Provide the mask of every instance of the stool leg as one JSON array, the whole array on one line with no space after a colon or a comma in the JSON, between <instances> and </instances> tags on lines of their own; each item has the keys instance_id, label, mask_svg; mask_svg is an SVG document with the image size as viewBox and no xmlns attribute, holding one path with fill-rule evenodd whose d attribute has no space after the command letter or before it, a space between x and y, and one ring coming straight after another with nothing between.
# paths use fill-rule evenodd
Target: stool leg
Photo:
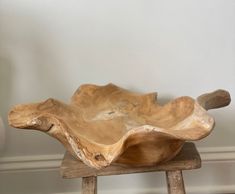
<instances>
[{"instance_id":1,"label":"stool leg","mask_svg":"<svg viewBox=\"0 0 235 194\"><path fill-rule=\"evenodd\" d=\"M92 176L90 177L83 177L82 180L82 194L97 194L97 178L96 176Z\"/></svg>"},{"instance_id":2,"label":"stool leg","mask_svg":"<svg viewBox=\"0 0 235 194\"><path fill-rule=\"evenodd\" d=\"M178 170L174 171L166 171L167 186L168 190L168 194L185 194L185 191L183 178L182 171Z\"/></svg>"}]
</instances>

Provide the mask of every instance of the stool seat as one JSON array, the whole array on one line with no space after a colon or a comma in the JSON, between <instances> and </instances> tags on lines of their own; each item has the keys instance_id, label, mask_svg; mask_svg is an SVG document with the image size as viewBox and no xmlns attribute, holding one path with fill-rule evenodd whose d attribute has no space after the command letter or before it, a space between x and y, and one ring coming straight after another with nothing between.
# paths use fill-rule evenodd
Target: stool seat
<instances>
[{"instance_id":1,"label":"stool seat","mask_svg":"<svg viewBox=\"0 0 235 194\"><path fill-rule=\"evenodd\" d=\"M103 169L99 170L92 168L86 165L82 162L74 158L70 153L66 152L63 159L60 169L61 176L64 178L83 178L83 194L93 194L97 192L96 186L97 176L101 176L116 175L125 174L138 173L158 171L166 171L167 182L168 188L168 193L173 194L185 194L182 172L184 170L196 169L201 167L201 159L199 154L194 144L186 142L182 149L176 157L169 161L164 163L150 166L142 167L137 167L129 166L121 164L114 163L107 167Z\"/></svg>"}]
</instances>

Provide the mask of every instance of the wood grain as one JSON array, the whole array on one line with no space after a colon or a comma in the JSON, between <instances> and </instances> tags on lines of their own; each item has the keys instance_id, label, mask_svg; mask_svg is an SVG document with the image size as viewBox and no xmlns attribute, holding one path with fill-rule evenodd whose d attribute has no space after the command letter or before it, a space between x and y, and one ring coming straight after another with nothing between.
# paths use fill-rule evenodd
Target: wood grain
<instances>
[{"instance_id":1,"label":"wood grain","mask_svg":"<svg viewBox=\"0 0 235 194\"><path fill-rule=\"evenodd\" d=\"M183 178L182 171L178 170L176 171L166 171L167 186L168 190L168 194L185 194L185 190Z\"/></svg>"},{"instance_id":2,"label":"wood grain","mask_svg":"<svg viewBox=\"0 0 235 194\"><path fill-rule=\"evenodd\" d=\"M63 178L77 178L95 176L104 176L124 174L138 173L156 171L165 171L186 170L195 169L201 167L201 161L200 156L194 144L187 142L177 156L170 161L160 164L156 164L151 166L139 167L124 165L116 163L112 164L105 168L99 170L89 167L82 162L73 157L69 152L66 152L60 168L60 173Z\"/></svg>"},{"instance_id":3,"label":"wood grain","mask_svg":"<svg viewBox=\"0 0 235 194\"><path fill-rule=\"evenodd\" d=\"M91 177L83 177L82 182L82 194L97 194L97 177L93 176Z\"/></svg>"},{"instance_id":4,"label":"wood grain","mask_svg":"<svg viewBox=\"0 0 235 194\"><path fill-rule=\"evenodd\" d=\"M207 110L212 109L223 107L229 105L231 101L230 93L224 90L217 90L211 93L204 94L198 97L197 100L199 104Z\"/></svg>"},{"instance_id":5,"label":"wood grain","mask_svg":"<svg viewBox=\"0 0 235 194\"><path fill-rule=\"evenodd\" d=\"M9 112L9 124L14 127L18 128L39 130L46 133L59 140L75 158L82 161L87 165L94 168L99 169L106 167L115 162L121 164L125 164L133 166L145 166L165 162L173 158L181 149L185 141L198 140L207 136L212 130L214 126L214 119L209 115L205 109L216 108L227 105L230 101L229 94L225 92L226 95L220 95L221 91L214 93L216 94L202 96L195 100L193 98L185 96L177 98L162 106L157 103L157 93L141 94L129 91L112 84L101 86L87 84L81 86L72 97L71 102L67 104L51 98L43 102L16 106Z\"/></svg>"}]
</instances>

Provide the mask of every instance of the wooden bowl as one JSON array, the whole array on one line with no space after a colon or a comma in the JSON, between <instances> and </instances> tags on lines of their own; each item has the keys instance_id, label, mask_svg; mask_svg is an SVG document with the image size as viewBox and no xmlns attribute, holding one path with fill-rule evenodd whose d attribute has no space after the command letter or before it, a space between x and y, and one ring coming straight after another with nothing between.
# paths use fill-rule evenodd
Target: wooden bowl
<instances>
[{"instance_id":1,"label":"wooden bowl","mask_svg":"<svg viewBox=\"0 0 235 194\"><path fill-rule=\"evenodd\" d=\"M134 93L111 84L100 86L88 84L80 87L72 97L70 104L66 104L57 100L51 98L41 103L37 103L15 106L9 113L9 124L14 127L19 128L40 130L47 133L61 142L73 156L90 166L99 169L109 165L114 162L127 165L143 166L163 162L171 159L179 152L185 141L198 140L208 135L214 127L214 119L206 113L208 109L223 107L230 103L230 97L229 93L223 90L218 90L212 93L200 96L195 100L186 96L178 98L170 102L163 106L157 104L157 93L142 94Z\"/></svg>"}]
</instances>

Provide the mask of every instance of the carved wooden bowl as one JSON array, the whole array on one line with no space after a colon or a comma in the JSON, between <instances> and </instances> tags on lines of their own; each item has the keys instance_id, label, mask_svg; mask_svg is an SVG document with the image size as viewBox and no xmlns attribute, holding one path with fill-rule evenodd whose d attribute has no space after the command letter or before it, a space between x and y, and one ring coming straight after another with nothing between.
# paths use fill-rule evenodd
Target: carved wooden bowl
<instances>
[{"instance_id":1,"label":"carved wooden bowl","mask_svg":"<svg viewBox=\"0 0 235 194\"><path fill-rule=\"evenodd\" d=\"M24 105L17 105L9 112L9 122L11 126L18 128L33 129L45 132L59 140L75 158L82 160L85 164L98 169L107 166L114 162L121 164L139 166L150 165L169 160L175 156L181 149L185 141L198 140L208 135L214 127L214 119L208 114L206 110L225 106L230 103L230 97L229 93L223 90L218 90L212 93L199 96L196 101L190 97L180 97L170 102L163 106L157 104L157 93L142 94L134 93L111 84L104 86L100 86L87 84L80 87L72 97L70 104L66 104L54 99L49 99L41 103L36 103Z\"/></svg>"}]
</instances>

